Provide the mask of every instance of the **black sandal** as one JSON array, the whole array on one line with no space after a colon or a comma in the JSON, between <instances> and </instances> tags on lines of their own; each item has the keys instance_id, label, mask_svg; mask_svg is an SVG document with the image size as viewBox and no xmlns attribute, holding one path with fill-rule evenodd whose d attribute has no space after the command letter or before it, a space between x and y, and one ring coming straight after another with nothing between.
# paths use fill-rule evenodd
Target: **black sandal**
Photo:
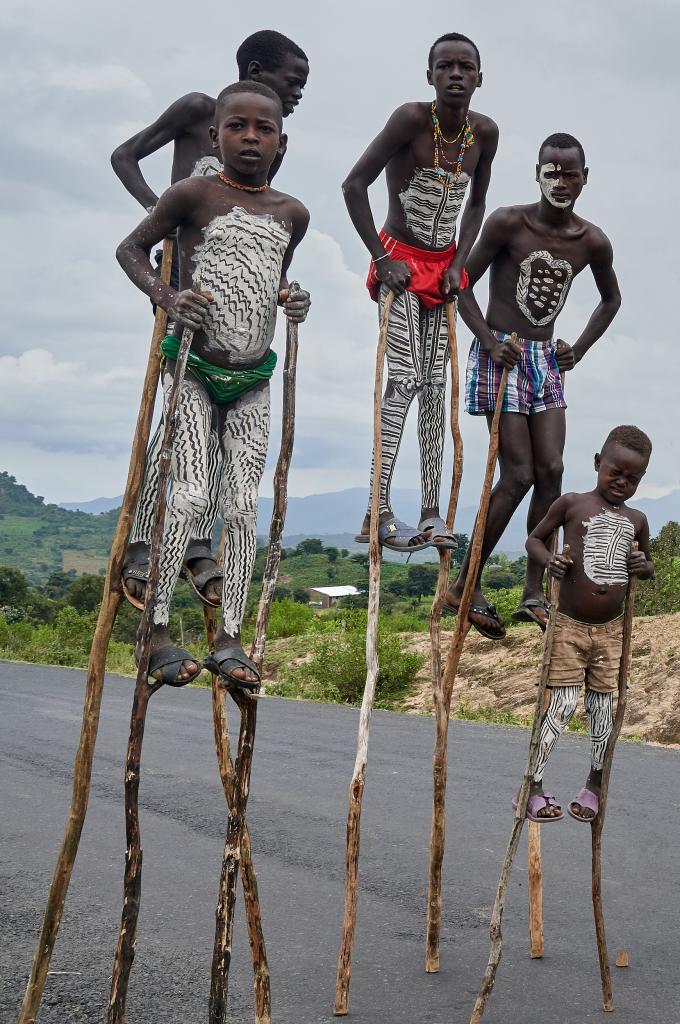
<instances>
[{"instance_id":1,"label":"black sandal","mask_svg":"<svg viewBox=\"0 0 680 1024\"><path fill-rule=\"evenodd\" d=\"M121 577L121 584L123 592L128 602L137 610L144 611L144 601L131 594L126 584L126 579L133 579L148 584L149 564L149 553L148 548L142 548L133 553L127 552L123 565Z\"/></svg>"},{"instance_id":2,"label":"black sandal","mask_svg":"<svg viewBox=\"0 0 680 1024\"><path fill-rule=\"evenodd\" d=\"M220 676L223 681L229 685L250 691L259 689L261 676L253 661L247 657L240 643L234 642L233 644L217 649L204 660L204 667L213 674ZM257 678L256 680L246 680L232 675L233 670L238 668L247 670L253 673Z\"/></svg>"},{"instance_id":3,"label":"black sandal","mask_svg":"<svg viewBox=\"0 0 680 1024\"><path fill-rule=\"evenodd\" d=\"M152 652L149 662L148 671L149 678L153 683L160 682L170 686L181 687L193 681L200 673L202 669L200 664L194 656L184 649L173 645L167 645ZM178 678L184 662L193 662L197 664L197 670L186 679L180 680ZM160 679L153 677L152 673L158 670L168 669L168 671L161 671ZM173 671L172 666L176 666Z\"/></svg>"},{"instance_id":4,"label":"black sandal","mask_svg":"<svg viewBox=\"0 0 680 1024\"><path fill-rule=\"evenodd\" d=\"M221 599L214 601L208 600L204 594L205 587L211 582L215 580L223 581L223 571L219 568L209 545L200 541L191 541L187 549L180 574L182 578L186 580L191 588L202 603L212 608L220 606ZM215 562L215 566L197 574L193 574L189 563L199 559L209 559Z\"/></svg>"}]
</instances>

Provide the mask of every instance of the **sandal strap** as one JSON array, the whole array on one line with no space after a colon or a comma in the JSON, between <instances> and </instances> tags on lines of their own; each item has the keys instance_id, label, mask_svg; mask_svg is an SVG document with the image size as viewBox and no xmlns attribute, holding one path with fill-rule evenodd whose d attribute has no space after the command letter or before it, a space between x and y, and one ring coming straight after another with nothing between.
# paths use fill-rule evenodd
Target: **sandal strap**
<instances>
[{"instance_id":1,"label":"sandal strap","mask_svg":"<svg viewBox=\"0 0 680 1024\"><path fill-rule=\"evenodd\" d=\"M211 549L210 545L204 541L190 541L187 547L183 561L186 566L188 562L199 559L207 558L215 561L215 556Z\"/></svg>"}]
</instances>

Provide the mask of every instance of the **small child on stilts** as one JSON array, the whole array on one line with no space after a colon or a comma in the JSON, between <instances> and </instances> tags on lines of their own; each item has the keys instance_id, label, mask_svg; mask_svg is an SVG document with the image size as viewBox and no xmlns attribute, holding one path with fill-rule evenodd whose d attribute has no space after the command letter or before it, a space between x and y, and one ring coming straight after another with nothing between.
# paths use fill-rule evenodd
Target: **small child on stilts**
<instances>
[{"instance_id":1,"label":"small child on stilts","mask_svg":"<svg viewBox=\"0 0 680 1024\"><path fill-rule=\"evenodd\" d=\"M306 233L310 214L298 200L275 190L267 183L270 167L282 150L282 105L279 96L266 85L247 80L227 87L218 95L211 136L221 150L224 170L213 175L185 178L163 194L149 216L118 246L117 259L133 282L172 317L176 330L161 343L164 355L163 386L167 402L183 328L195 331L182 390L172 456L172 482L162 546L149 675L170 685L186 685L202 669L189 652L174 645L167 630L172 596L196 522L211 501L218 500L226 537L221 621L213 654L205 664L230 685L257 689L260 674L241 646L240 631L256 550L256 519L258 488L264 468L269 434L269 382L277 359L271 348L279 303L290 321L303 322L310 304L307 291L289 294L286 275L294 250ZM152 247L177 229L181 291L162 283L148 259ZM208 454L214 432L223 454L219 474L208 472ZM191 291L192 277L201 290Z\"/></svg>"},{"instance_id":2,"label":"small child on stilts","mask_svg":"<svg viewBox=\"0 0 680 1024\"><path fill-rule=\"evenodd\" d=\"M589 720L591 741L591 770L584 787L567 807L572 818L589 823L598 813L602 770L607 747L613 728L613 696L617 692L622 645L623 610L630 574L646 580L655 572L649 554L649 528L645 514L624 504L635 493L645 473L652 450L650 438L635 426L618 426L610 432L600 454L595 456L596 489L584 494L568 493L557 499L526 542L527 552L561 583L548 682L550 698L541 725L538 759L527 808L527 817L535 822L557 821L565 816L553 793L543 791L542 778L552 750L576 710L580 689L585 680L585 708ZM551 554L548 545L554 532L560 528L564 529L564 543L569 545L569 557ZM630 551L633 540L638 542L638 551Z\"/></svg>"}]
</instances>

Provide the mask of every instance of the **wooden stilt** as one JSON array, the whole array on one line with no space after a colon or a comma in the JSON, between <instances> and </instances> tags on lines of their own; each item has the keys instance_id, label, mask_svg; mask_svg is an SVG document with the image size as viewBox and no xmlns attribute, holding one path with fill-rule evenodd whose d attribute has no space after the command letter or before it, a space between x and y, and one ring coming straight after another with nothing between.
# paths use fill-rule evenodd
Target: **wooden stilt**
<instances>
[{"instance_id":1,"label":"wooden stilt","mask_svg":"<svg viewBox=\"0 0 680 1024\"><path fill-rule=\"evenodd\" d=\"M542 871L540 833L541 826L537 822L528 821L528 881L529 903L530 941L530 954L532 959L544 957L544 937L542 903ZM554 599L554 578L549 576L547 583L547 597L551 604ZM558 531L555 531L551 541L551 551L553 555L557 552L558 536ZM564 374L561 374L562 388L564 392Z\"/></svg>"},{"instance_id":2,"label":"wooden stilt","mask_svg":"<svg viewBox=\"0 0 680 1024\"><path fill-rule=\"evenodd\" d=\"M433 704L437 735L441 735L447 729L448 717L442 688L441 621L444 598L448 587L451 558L451 550L442 550L440 554L439 574L430 616L431 669ZM456 328L456 309L451 302L446 305L451 376L450 423L453 445L453 466L451 487L446 519L449 530L453 529L462 478L464 457L463 442L459 422L459 373ZM428 914L428 927L426 933L426 952L425 969L429 974L439 971L439 953L436 929L431 929L429 925L432 915Z\"/></svg>"},{"instance_id":3,"label":"wooden stilt","mask_svg":"<svg viewBox=\"0 0 680 1024\"><path fill-rule=\"evenodd\" d=\"M433 760L433 813L431 830L427 917L427 970L431 972L438 970L441 921L441 885L445 838L445 805L447 770L448 727L453 687L465 639L470 629L468 614L479 568L499 444L499 424L507 378L507 370L503 370L491 426L487 459L477 518L473 532L468 569L442 679L442 711L435 719L436 733Z\"/></svg>"},{"instance_id":4,"label":"wooden stilt","mask_svg":"<svg viewBox=\"0 0 680 1024\"><path fill-rule=\"evenodd\" d=\"M603 1007L609 1013L614 1010L610 965L608 957L604 919L602 907L601 848L610 776L616 742L620 734L625 714L627 699L628 677L630 672L634 608L637 576L630 576L623 619L623 639L618 681L618 698L613 730L606 749L602 773L598 813L591 823L592 867L592 895L598 955L601 979ZM637 550L637 543L633 543L633 550Z\"/></svg>"},{"instance_id":5,"label":"wooden stilt","mask_svg":"<svg viewBox=\"0 0 680 1024\"><path fill-rule=\"evenodd\" d=\"M349 804L347 825L346 867L343 924L337 971L334 1015L348 1014L352 950L355 931L358 900L358 873L361 811L367 764L369 729L379 671L377 645L380 587L380 570L381 554L378 536L382 448L381 407L389 315L394 296L389 290L384 305L376 357L374 393L374 417L373 474L370 519L370 565L366 649L367 672L360 714L355 764L349 791Z\"/></svg>"},{"instance_id":6,"label":"wooden stilt","mask_svg":"<svg viewBox=\"0 0 680 1024\"><path fill-rule=\"evenodd\" d=\"M257 881L252 862L250 839L245 819L256 724L256 701L235 690L231 692L241 711L239 751L235 768L231 765L227 718L223 688L213 676L213 713L218 762L229 809L229 816L217 908L209 1012L210 1024L221 1024L225 1022L234 920L235 898L239 867L241 862L247 922L254 974L256 1024L269 1024L271 1017L270 979L260 913ZM296 374L298 343L298 324L287 322L286 355L283 374L283 415L281 445L274 478L274 505L269 537L269 546L250 657L261 672L263 662L267 627L279 569L287 504L287 484L294 443ZM290 282L290 294L300 289L296 282Z\"/></svg>"},{"instance_id":7,"label":"wooden stilt","mask_svg":"<svg viewBox=\"0 0 680 1024\"><path fill-rule=\"evenodd\" d=\"M124 1024L128 982L135 953L136 934L141 895L142 855L138 803L143 737L149 698L164 684L150 681L149 673L153 619L157 598L159 572L167 505L167 494L171 478L172 447L178 415L181 390L185 375L186 365L193 338L193 331L184 329L177 357L173 381L168 395L158 473L158 487L151 540L149 570L140 632L138 665L125 770L126 852L124 882L124 897L120 931L115 955L107 1020L108 1024Z\"/></svg>"},{"instance_id":8,"label":"wooden stilt","mask_svg":"<svg viewBox=\"0 0 680 1024\"><path fill-rule=\"evenodd\" d=\"M34 1024L40 1007L52 953L57 936L88 805L93 759L98 729L108 645L122 597L121 580L122 568L137 503L143 480L146 452L149 438L160 366L160 342L166 333L167 313L159 307L156 312L153 332L132 448L125 491L110 553L103 594L89 657L80 739L75 757L71 803L45 910L40 934L34 954L31 971L21 1008L18 1024ZM168 239L163 243L162 281L169 283L172 263L172 240Z\"/></svg>"},{"instance_id":9,"label":"wooden stilt","mask_svg":"<svg viewBox=\"0 0 680 1024\"><path fill-rule=\"evenodd\" d=\"M494 985L497 968L502 955L502 918L509 879L525 819L531 784L535 771L539 747L540 731L548 680L559 594L559 580L554 580L551 607L545 638L540 678L537 692L534 719L531 734L527 761L511 831L501 871L490 923L490 950L488 962L472 1013L471 1024L479 1024ZM569 554L569 546L565 545L563 552L565 559Z\"/></svg>"},{"instance_id":10,"label":"wooden stilt","mask_svg":"<svg viewBox=\"0 0 680 1024\"><path fill-rule=\"evenodd\" d=\"M530 917L530 941L531 959L542 958L544 954L544 939L542 905L542 878L540 826L537 822L528 821L528 874Z\"/></svg>"}]
</instances>

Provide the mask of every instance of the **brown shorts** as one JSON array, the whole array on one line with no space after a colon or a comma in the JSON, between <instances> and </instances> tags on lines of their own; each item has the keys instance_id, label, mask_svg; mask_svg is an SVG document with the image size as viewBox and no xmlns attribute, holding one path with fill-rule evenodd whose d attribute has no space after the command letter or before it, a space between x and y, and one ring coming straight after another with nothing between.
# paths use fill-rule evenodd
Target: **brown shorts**
<instances>
[{"instance_id":1,"label":"brown shorts","mask_svg":"<svg viewBox=\"0 0 680 1024\"><path fill-rule=\"evenodd\" d=\"M558 612L555 621L555 628L548 684L549 687L584 685L597 692L606 693L618 690L618 678L622 647L622 637L623 617L601 624L586 624Z\"/></svg>"}]
</instances>

